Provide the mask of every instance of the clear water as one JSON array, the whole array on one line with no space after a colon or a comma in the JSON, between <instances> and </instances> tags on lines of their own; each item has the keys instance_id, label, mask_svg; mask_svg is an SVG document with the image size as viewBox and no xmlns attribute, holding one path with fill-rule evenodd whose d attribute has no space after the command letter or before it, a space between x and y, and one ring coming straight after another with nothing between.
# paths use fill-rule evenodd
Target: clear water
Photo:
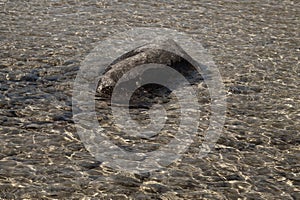
<instances>
[{"instance_id":1,"label":"clear water","mask_svg":"<svg viewBox=\"0 0 300 200\"><path fill-rule=\"evenodd\" d=\"M58 1L0 1L0 147L0 198L5 199L112 199L299 199L299 173L300 165L299 132L300 128L299 115L299 72L299 14L300 6L297 1L209 1L74 1ZM135 175L106 168L89 153L78 138L72 118L71 101L73 83L81 62L99 41L117 32L136 26L151 27L165 27L184 32L200 40L202 44L212 56L221 74L227 91L228 109L223 133L216 145L216 149L206 157L201 159L193 157L193 150L197 143L183 156L182 160L171 164L167 169L149 174ZM116 133L109 117L99 115L99 119L111 134ZM104 113L109 106L104 102L97 102ZM203 129L208 125L203 121Z\"/></svg>"}]
</instances>

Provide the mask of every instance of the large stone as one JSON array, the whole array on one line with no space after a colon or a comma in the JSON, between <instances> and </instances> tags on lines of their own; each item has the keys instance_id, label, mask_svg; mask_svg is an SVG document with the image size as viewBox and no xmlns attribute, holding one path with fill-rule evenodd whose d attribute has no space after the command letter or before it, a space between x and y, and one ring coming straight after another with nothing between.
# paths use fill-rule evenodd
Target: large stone
<instances>
[{"instance_id":1,"label":"large stone","mask_svg":"<svg viewBox=\"0 0 300 200\"><path fill-rule=\"evenodd\" d=\"M176 70L180 73L192 84L201 79L201 76L193 65L196 63L174 40L166 40L147 44L143 46L137 48L121 56L109 65L101 77L97 88L97 92L101 95L110 95L113 89L116 85L120 78L125 74L130 71L127 75L132 77L126 77L125 80L137 80L135 77L143 78L145 74L135 74L141 72L133 69L139 65L155 63L163 65L167 67L170 67ZM155 73L162 73L158 71L155 72L155 64L152 70L147 70L142 73L151 73L152 76L159 75ZM148 90L158 87L152 84L153 85L148 86ZM165 78L173 79L167 73ZM177 81L171 80L175 83Z\"/></svg>"}]
</instances>

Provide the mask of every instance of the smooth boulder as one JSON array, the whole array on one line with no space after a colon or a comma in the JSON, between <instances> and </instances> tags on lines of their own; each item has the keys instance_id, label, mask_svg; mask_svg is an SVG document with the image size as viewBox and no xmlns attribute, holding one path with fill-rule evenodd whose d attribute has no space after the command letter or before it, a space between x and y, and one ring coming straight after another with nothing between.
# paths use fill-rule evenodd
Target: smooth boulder
<instances>
[{"instance_id":1,"label":"smooth boulder","mask_svg":"<svg viewBox=\"0 0 300 200\"><path fill-rule=\"evenodd\" d=\"M201 76L193 65L194 61L174 40L168 39L170 40L159 41L154 43L150 43L143 46L137 48L123 55L118 58L108 66L102 75L98 84L97 88L97 92L99 96L104 96L109 98L112 93L113 89L122 76L131 70L131 77L143 77L142 74L135 74L134 68L139 65L148 64L154 63L163 65L167 67L170 67L176 70L180 73L192 84L201 80L203 80ZM148 93L153 89L163 89L163 88L167 91L164 87L154 84L144 86L144 90L139 91L148 91ZM155 76L155 70L149 71L144 73L151 73L151 75ZM166 78L169 79L175 83L176 81L166 75ZM131 78L126 77L129 81ZM125 85L127 83L122 83ZM139 73L139 71L135 72Z\"/></svg>"}]
</instances>

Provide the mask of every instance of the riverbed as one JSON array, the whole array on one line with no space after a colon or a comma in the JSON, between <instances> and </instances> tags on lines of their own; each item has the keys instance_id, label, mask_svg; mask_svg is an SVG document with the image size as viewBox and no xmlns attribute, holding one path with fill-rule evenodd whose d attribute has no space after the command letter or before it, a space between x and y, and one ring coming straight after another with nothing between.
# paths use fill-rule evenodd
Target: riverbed
<instances>
[{"instance_id":1,"label":"riverbed","mask_svg":"<svg viewBox=\"0 0 300 200\"><path fill-rule=\"evenodd\" d=\"M44 1L8 1L0 0L0 7L0 195L1 199L169 199L300 199L300 146L300 112L299 21L300 4L296 1L286 0L281 2L268 0L238 1L229 0L215 1L210 0L200 1L136 1L97 1L93 0L85 1L50 0ZM226 90L227 106L226 119L222 134L211 153L202 158L194 157L193 150L197 143L180 159L164 169L142 174L135 174L106 167L89 153L78 136L72 116L72 97L74 81L84 59L100 41L116 33L127 30L134 27L155 27L168 28L183 32L200 41L204 48L209 52L220 72ZM115 130L110 123L110 118L99 114L99 120L112 136ZM110 105L104 102L98 104L104 114ZM208 125L202 121L203 130ZM203 105L208 102L203 96Z\"/></svg>"}]
</instances>

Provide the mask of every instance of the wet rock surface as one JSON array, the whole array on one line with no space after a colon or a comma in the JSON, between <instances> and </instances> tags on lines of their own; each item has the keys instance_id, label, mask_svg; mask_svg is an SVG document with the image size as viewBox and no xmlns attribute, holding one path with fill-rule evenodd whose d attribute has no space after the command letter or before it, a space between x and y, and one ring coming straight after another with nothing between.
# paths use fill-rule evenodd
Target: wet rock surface
<instances>
[{"instance_id":1,"label":"wet rock surface","mask_svg":"<svg viewBox=\"0 0 300 200\"><path fill-rule=\"evenodd\" d=\"M167 66L172 68L182 74L191 84L196 82L196 77L192 77L197 75L201 77L198 73L196 68L191 64L195 62L174 40L170 39L146 44L143 46L133 50L121 56L108 66L103 74L100 78L97 90L100 94L105 92L112 93L112 89L116 86L117 82L130 71L127 77L124 78L124 85L130 84L130 82L134 82L134 84L141 84L138 82L142 82L148 79L147 74L149 74L152 76L158 76L164 71L160 70L155 70L157 66L153 65L153 63ZM141 66L145 66L145 64L152 64L151 69L145 70L137 70L136 67ZM177 84L175 78L173 80L170 74L162 74L161 77L168 78L175 84Z\"/></svg>"},{"instance_id":2,"label":"wet rock surface","mask_svg":"<svg viewBox=\"0 0 300 200\"><path fill-rule=\"evenodd\" d=\"M129 107L150 108L155 103L164 104L170 100L171 88L175 89L179 87L184 87L184 84L178 75L180 75L185 78L188 84L192 85L199 84L199 82L206 86L200 73L200 68L197 72L196 62L172 39L161 40L146 44L131 51L119 57L108 66L101 75L96 90L96 96L102 100L106 99L108 102L122 104L126 103L125 97L130 98ZM116 87L121 87L120 92L116 92ZM115 99L112 99L113 89L114 91ZM208 94L202 94L202 96L210 96ZM170 68L173 70L167 70L164 68ZM157 83L161 80L161 84ZM137 114L141 114L139 110Z\"/></svg>"},{"instance_id":3,"label":"wet rock surface","mask_svg":"<svg viewBox=\"0 0 300 200\"><path fill-rule=\"evenodd\" d=\"M0 2L0 146L0 199L83 199L87 197L94 199L290 199L299 199L299 141L299 104L299 19L298 15L300 7L298 1L203 1L174 1L170 2L124 1L28 1L20 2L10 1ZM201 106L200 134L180 161L173 163L166 169L148 174L137 175L118 171L105 167L86 150L77 135L72 117L72 87L81 62L98 41L114 33L135 26L160 27L174 28L198 38L213 57L220 71L227 90L227 116L224 130L216 145L216 149L206 157L199 159L194 156L201 141L201 136L208 125L210 99L204 83L197 84ZM123 137L113 125L108 103L98 100L96 104L99 122L115 143L129 150L148 151L168 142L168 132L152 140L148 138L139 141ZM177 117L176 97L158 97L157 102L164 101L168 112L167 129L176 131ZM132 109L132 116L140 119L147 118L146 107L144 116L138 109Z\"/></svg>"}]
</instances>

